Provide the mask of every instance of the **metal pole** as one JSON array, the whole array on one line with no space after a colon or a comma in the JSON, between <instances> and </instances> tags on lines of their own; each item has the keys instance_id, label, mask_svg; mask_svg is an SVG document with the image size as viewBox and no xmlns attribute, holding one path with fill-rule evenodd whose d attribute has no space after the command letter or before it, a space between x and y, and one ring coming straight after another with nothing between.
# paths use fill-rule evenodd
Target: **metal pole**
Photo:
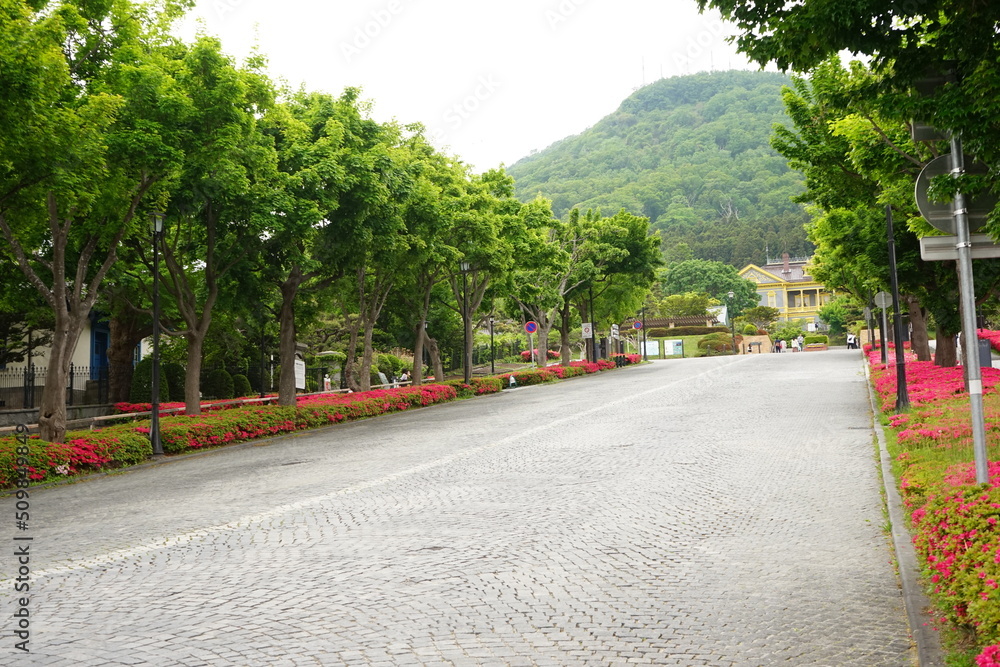
<instances>
[{"instance_id":1,"label":"metal pole","mask_svg":"<svg viewBox=\"0 0 1000 667\"><path fill-rule=\"evenodd\" d=\"M466 384L470 382L471 369L470 365L471 361L471 356L469 346L469 320L468 305L467 282L467 270L463 268L463 336L464 342L463 355L463 377Z\"/></svg>"},{"instance_id":2,"label":"metal pole","mask_svg":"<svg viewBox=\"0 0 1000 667\"><path fill-rule=\"evenodd\" d=\"M882 364L888 364L887 351L887 308L883 307L881 310L881 325L879 333L880 339L881 360Z\"/></svg>"},{"instance_id":3,"label":"metal pole","mask_svg":"<svg viewBox=\"0 0 1000 667\"><path fill-rule=\"evenodd\" d=\"M154 222L153 243L153 305L152 376L151 417L150 438L153 456L164 456L160 434L160 400L159 396L160 372L159 346L160 338L159 268L159 243L161 231L155 228L162 226L162 216L158 222Z\"/></svg>"},{"instance_id":4,"label":"metal pole","mask_svg":"<svg viewBox=\"0 0 1000 667\"><path fill-rule=\"evenodd\" d=\"M490 338L491 360L491 375L495 375L495 352L494 333L494 329L495 317L491 313L490 320Z\"/></svg>"},{"instance_id":5,"label":"metal pole","mask_svg":"<svg viewBox=\"0 0 1000 667\"><path fill-rule=\"evenodd\" d=\"M643 306L641 315L642 319L643 328L642 329L642 353L644 361L648 361L647 348L647 337L646 330L645 311L645 307Z\"/></svg>"},{"instance_id":6,"label":"metal pole","mask_svg":"<svg viewBox=\"0 0 1000 667\"><path fill-rule=\"evenodd\" d=\"M886 205L889 265L894 315L894 333L896 341L895 359L897 378L897 393L896 410L897 414L909 409L910 405L908 395L905 368L905 351L903 345L903 327L902 316L900 311L898 281L891 205Z\"/></svg>"},{"instance_id":7,"label":"metal pole","mask_svg":"<svg viewBox=\"0 0 1000 667\"><path fill-rule=\"evenodd\" d=\"M265 342L265 327L261 309L258 313L260 325L261 340L260 341L260 398L265 398L265 379L266 365Z\"/></svg>"},{"instance_id":8,"label":"metal pole","mask_svg":"<svg viewBox=\"0 0 1000 667\"><path fill-rule=\"evenodd\" d=\"M597 344L596 321L596 315L594 311L594 304L592 284L588 286L589 293L591 332L592 335L589 344L591 355L590 361L593 363L597 363Z\"/></svg>"},{"instance_id":9,"label":"metal pole","mask_svg":"<svg viewBox=\"0 0 1000 667\"><path fill-rule=\"evenodd\" d=\"M735 335L735 324L732 311L732 304L735 296L734 292L731 291L727 293L728 299L727 315L730 321L732 336L733 352L735 355L739 355L739 349L738 351Z\"/></svg>"},{"instance_id":10,"label":"metal pole","mask_svg":"<svg viewBox=\"0 0 1000 667\"><path fill-rule=\"evenodd\" d=\"M975 312L975 296L972 267L971 244L965 197L961 191L956 190L953 203L954 218L958 239L957 248L963 345L966 359L966 371L970 398L976 477L977 484L988 483L988 470L980 361ZM951 133L951 174L956 178L964 172L964 158L961 139L959 133Z\"/></svg>"}]
</instances>

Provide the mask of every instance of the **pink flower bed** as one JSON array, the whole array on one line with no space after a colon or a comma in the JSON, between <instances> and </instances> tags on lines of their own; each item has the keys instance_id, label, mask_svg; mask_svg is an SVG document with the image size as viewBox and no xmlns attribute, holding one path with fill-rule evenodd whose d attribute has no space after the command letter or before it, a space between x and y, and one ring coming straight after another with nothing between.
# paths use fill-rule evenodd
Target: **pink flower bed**
<instances>
[{"instance_id":1,"label":"pink flower bed","mask_svg":"<svg viewBox=\"0 0 1000 667\"><path fill-rule=\"evenodd\" d=\"M941 615L940 619L973 632L983 647L975 662L980 667L1000 667L1000 490L1000 460L988 463L988 484L977 485L971 448L972 436L969 401L963 385L962 368L938 368L930 362L918 362L907 358L906 373L912 411L887 417L891 428L896 431L898 444L905 448L896 458L903 468L899 484L914 527L914 543L930 585L930 594ZM996 387L1000 380L1000 371L987 368L982 369L988 445L994 452L1000 427L1000 402ZM883 366L878 351L869 351L873 381L884 411L894 408L896 385L894 360ZM979 335L997 346L1000 332L979 331ZM934 450L960 448L961 455L943 456ZM962 463L947 464L957 459Z\"/></svg>"},{"instance_id":2,"label":"pink flower bed","mask_svg":"<svg viewBox=\"0 0 1000 667\"><path fill-rule=\"evenodd\" d=\"M949 368L936 366L932 361L917 361L915 355L907 350L905 354L905 363L908 395L912 406L917 407L934 403L954 397L965 392L962 367L953 367ZM872 371L873 384L876 392L879 396L881 409L887 412L894 409L897 386L896 377L895 350L891 348L887 350L888 364L882 364L879 350L871 350L866 346L867 354ZM1000 381L1000 370L991 368L982 368L983 391L992 390Z\"/></svg>"}]
</instances>

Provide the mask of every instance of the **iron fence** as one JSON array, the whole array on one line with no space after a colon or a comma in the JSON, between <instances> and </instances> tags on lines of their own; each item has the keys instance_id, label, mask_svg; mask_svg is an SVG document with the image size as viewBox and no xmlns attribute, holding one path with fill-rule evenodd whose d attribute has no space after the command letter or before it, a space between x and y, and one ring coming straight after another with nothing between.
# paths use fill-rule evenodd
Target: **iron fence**
<instances>
[{"instance_id":1,"label":"iron fence","mask_svg":"<svg viewBox=\"0 0 1000 667\"><path fill-rule=\"evenodd\" d=\"M48 375L48 368L31 365L23 368L0 370L0 409L29 409L39 407ZM66 401L69 406L107 403L109 394L108 367L97 367L77 366L71 364L66 383Z\"/></svg>"}]
</instances>

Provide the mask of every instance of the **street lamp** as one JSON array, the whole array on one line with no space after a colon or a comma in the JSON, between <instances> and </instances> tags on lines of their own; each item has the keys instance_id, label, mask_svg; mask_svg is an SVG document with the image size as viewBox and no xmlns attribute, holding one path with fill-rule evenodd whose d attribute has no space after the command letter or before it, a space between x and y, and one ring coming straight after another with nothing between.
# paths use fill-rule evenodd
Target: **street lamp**
<instances>
[{"instance_id":1,"label":"street lamp","mask_svg":"<svg viewBox=\"0 0 1000 667\"><path fill-rule=\"evenodd\" d=\"M160 434L159 414L160 410L160 362L159 351L160 329L159 276L159 249L163 233L165 213L161 212L151 212L153 232L153 334L151 395L151 418L150 439L153 456L164 456Z\"/></svg>"},{"instance_id":2,"label":"street lamp","mask_svg":"<svg viewBox=\"0 0 1000 667\"><path fill-rule=\"evenodd\" d=\"M469 325L467 276L472 264L468 262L461 262L460 266L463 278L463 298L462 309L463 331L464 348L463 349L463 369L464 383L469 384L471 377L471 351L469 345Z\"/></svg>"},{"instance_id":3,"label":"street lamp","mask_svg":"<svg viewBox=\"0 0 1000 667\"><path fill-rule=\"evenodd\" d=\"M494 335L494 331L495 317L491 314L489 319L490 331L490 338L491 360L491 375L495 375L495 354Z\"/></svg>"},{"instance_id":4,"label":"street lamp","mask_svg":"<svg viewBox=\"0 0 1000 667\"><path fill-rule=\"evenodd\" d=\"M736 294L732 291L727 292L728 299L727 316L729 317L732 333L732 341L734 354L739 354L735 336L735 324L732 312L732 305L735 295Z\"/></svg>"}]
</instances>

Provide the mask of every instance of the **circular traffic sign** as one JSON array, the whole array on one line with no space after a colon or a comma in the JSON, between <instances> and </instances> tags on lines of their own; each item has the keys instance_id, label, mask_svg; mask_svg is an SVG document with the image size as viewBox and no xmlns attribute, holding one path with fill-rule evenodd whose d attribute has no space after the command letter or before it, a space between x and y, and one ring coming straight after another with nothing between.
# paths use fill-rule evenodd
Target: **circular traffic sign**
<instances>
[{"instance_id":1,"label":"circular traffic sign","mask_svg":"<svg viewBox=\"0 0 1000 667\"><path fill-rule=\"evenodd\" d=\"M529 321L524 324L524 329L527 333L531 334L536 332L538 328L537 322L533 321Z\"/></svg>"},{"instance_id":2,"label":"circular traffic sign","mask_svg":"<svg viewBox=\"0 0 1000 667\"><path fill-rule=\"evenodd\" d=\"M951 154L945 154L933 159L925 165L917 178L915 186L915 197L918 209L923 217L935 228L948 234L957 235L957 230L952 203L941 203L930 201L927 192L931 181L934 177L951 174ZM966 196L966 204L969 232L975 232L985 223L987 215L993 210L997 203L997 198L989 194L982 194L973 199ZM965 165L965 173L978 174L987 173L988 169L983 163L971 162Z\"/></svg>"},{"instance_id":3,"label":"circular traffic sign","mask_svg":"<svg viewBox=\"0 0 1000 667\"><path fill-rule=\"evenodd\" d=\"M875 295L874 300L876 306L882 309L885 309L891 306L892 302L892 298L890 294L884 291L880 291Z\"/></svg>"},{"instance_id":4,"label":"circular traffic sign","mask_svg":"<svg viewBox=\"0 0 1000 667\"><path fill-rule=\"evenodd\" d=\"M633 328L637 330L639 330L643 328L643 326L642 322L638 321L637 321L633 323Z\"/></svg>"}]
</instances>

